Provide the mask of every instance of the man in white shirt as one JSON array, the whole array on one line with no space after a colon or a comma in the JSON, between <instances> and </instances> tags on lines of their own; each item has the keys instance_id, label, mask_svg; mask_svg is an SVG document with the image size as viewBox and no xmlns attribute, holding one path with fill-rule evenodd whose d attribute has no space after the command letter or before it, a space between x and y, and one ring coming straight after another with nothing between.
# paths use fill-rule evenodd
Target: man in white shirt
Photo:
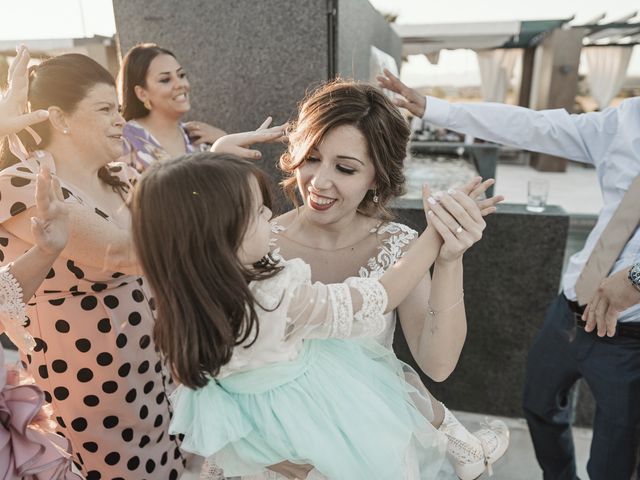
<instances>
[{"instance_id":1,"label":"man in white shirt","mask_svg":"<svg viewBox=\"0 0 640 480\"><path fill-rule=\"evenodd\" d=\"M385 70L385 76L378 76L379 85L402 96L395 103L430 123L482 139L595 165L605 204L582 250L572 256L562 281L563 291L550 306L543 326L532 346L528 356L523 405L538 460L546 479L577 479L571 427L571 407L568 397L569 390L579 378L584 377L593 392L597 404L590 457L587 468L591 480L630 479L636 467L640 426L640 297L636 297L633 290L639 287L634 281L634 264L640 263L640 228L633 216L628 239L614 256L613 266L595 283L588 297L575 290L594 250L603 250L599 242L612 218L618 214L627 191L637 197L640 174L640 97L626 99L618 107L581 115L571 115L563 109L539 111L502 104L452 104L433 97L425 97L401 83L397 78ZM578 304L579 296L587 301ZM627 212L630 199L627 195Z\"/></svg>"}]
</instances>

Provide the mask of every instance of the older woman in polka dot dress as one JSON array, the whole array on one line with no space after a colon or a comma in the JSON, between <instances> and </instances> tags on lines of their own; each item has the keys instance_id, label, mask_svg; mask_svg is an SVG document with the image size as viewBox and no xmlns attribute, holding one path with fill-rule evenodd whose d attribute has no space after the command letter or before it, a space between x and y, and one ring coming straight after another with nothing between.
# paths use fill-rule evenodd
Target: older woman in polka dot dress
<instances>
[{"instance_id":1,"label":"older woman in polka dot dress","mask_svg":"<svg viewBox=\"0 0 640 480\"><path fill-rule=\"evenodd\" d=\"M183 470L183 461L176 441L166 433L171 413L166 392L172 381L165 373L152 339L152 304L142 277L137 274L129 240L129 214L124 202L136 173L126 165L110 163L121 154L123 118L118 114L114 82L109 73L92 60L82 55L63 55L44 62L31 71L29 97L32 108L49 108L49 121L37 126L42 142L39 150L25 142L32 157L0 171L0 262L12 261L35 244L29 227L34 205L35 175L40 165L47 165L60 182L70 213L72 233L68 244L37 291L27 311L30 322L27 328L36 341L35 351L23 357L25 364L53 406L60 433L72 442L75 462L87 479L177 479Z\"/></svg>"}]
</instances>

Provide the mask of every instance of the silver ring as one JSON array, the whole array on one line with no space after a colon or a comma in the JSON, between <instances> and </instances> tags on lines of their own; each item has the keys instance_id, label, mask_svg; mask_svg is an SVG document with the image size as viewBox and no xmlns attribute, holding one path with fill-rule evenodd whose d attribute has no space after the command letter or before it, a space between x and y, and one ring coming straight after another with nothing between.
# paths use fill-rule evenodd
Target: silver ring
<instances>
[{"instance_id":1,"label":"silver ring","mask_svg":"<svg viewBox=\"0 0 640 480\"><path fill-rule=\"evenodd\" d=\"M463 228L460 226L458 226L455 231L456 234L459 234L463 232Z\"/></svg>"}]
</instances>

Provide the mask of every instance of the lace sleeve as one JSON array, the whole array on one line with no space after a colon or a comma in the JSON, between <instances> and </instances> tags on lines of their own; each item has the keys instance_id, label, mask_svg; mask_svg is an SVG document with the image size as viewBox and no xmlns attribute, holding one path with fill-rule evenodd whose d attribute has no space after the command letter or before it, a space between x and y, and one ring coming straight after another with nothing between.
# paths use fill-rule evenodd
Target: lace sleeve
<instances>
[{"instance_id":1,"label":"lace sleeve","mask_svg":"<svg viewBox=\"0 0 640 480\"><path fill-rule=\"evenodd\" d=\"M372 337L381 333L385 325L385 321L383 315L387 305L387 293L383 286L375 279L353 277L342 284L332 284L326 285L320 283L301 285L293 293L288 312L288 324L286 334L288 339L313 338L343 338Z\"/></svg>"},{"instance_id":2,"label":"lace sleeve","mask_svg":"<svg viewBox=\"0 0 640 480\"><path fill-rule=\"evenodd\" d=\"M377 253L368 260L366 265L361 267L358 274L362 277L380 278L388 268L395 264L399 259L403 257L413 242L418 236L417 232L406 225L394 222L390 222L382 225L375 230L379 238L379 245Z\"/></svg>"},{"instance_id":3,"label":"lace sleeve","mask_svg":"<svg viewBox=\"0 0 640 480\"><path fill-rule=\"evenodd\" d=\"M7 335L18 348L26 352L32 350L35 346L35 341L25 328L28 320L25 313L25 307L22 297L22 288L10 271L10 265L0 269L0 323L4 328Z\"/></svg>"},{"instance_id":4,"label":"lace sleeve","mask_svg":"<svg viewBox=\"0 0 640 480\"><path fill-rule=\"evenodd\" d=\"M387 292L379 281L372 279L352 277L346 280L346 284L357 290L361 298L361 308L354 313L354 324L357 330L363 330L358 336L376 336L381 333L385 326L385 321L383 315L388 302Z\"/></svg>"}]
</instances>

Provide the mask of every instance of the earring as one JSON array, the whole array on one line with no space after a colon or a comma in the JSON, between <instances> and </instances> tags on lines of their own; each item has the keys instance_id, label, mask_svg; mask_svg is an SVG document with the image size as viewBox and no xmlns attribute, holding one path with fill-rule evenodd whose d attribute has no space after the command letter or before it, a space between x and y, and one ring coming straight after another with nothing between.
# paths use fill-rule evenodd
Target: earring
<instances>
[{"instance_id":1,"label":"earring","mask_svg":"<svg viewBox=\"0 0 640 480\"><path fill-rule=\"evenodd\" d=\"M65 134L65 135L69 133L69 130L65 128L64 130L63 128L63 134Z\"/></svg>"},{"instance_id":2,"label":"earring","mask_svg":"<svg viewBox=\"0 0 640 480\"><path fill-rule=\"evenodd\" d=\"M148 100L148 99L144 101L143 104L146 109L150 111L152 110L152 108L150 100Z\"/></svg>"},{"instance_id":3,"label":"earring","mask_svg":"<svg viewBox=\"0 0 640 480\"><path fill-rule=\"evenodd\" d=\"M377 194L377 188L374 188L373 191L373 195L372 200L374 204L377 204L379 200L379 198Z\"/></svg>"}]
</instances>

